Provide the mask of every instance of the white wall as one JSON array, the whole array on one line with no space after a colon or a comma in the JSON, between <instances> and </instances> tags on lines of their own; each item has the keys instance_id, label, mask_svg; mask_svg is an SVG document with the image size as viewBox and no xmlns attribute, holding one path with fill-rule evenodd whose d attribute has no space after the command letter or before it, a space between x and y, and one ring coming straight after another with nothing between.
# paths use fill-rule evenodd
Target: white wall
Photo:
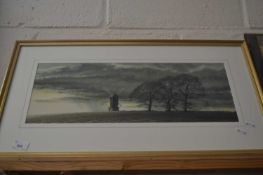
<instances>
[{"instance_id":1,"label":"white wall","mask_svg":"<svg viewBox=\"0 0 263 175\"><path fill-rule=\"evenodd\" d=\"M263 0L0 0L0 84L3 79L5 71L9 62L15 40L30 39L30 40L41 39L243 39L243 34L247 32L254 33L263 33Z\"/></svg>"},{"instance_id":2,"label":"white wall","mask_svg":"<svg viewBox=\"0 0 263 175\"><path fill-rule=\"evenodd\" d=\"M0 0L0 85L2 81L11 55L15 40L21 40L28 39L32 40L43 39L243 39L243 33L263 33L263 0Z\"/></svg>"}]
</instances>

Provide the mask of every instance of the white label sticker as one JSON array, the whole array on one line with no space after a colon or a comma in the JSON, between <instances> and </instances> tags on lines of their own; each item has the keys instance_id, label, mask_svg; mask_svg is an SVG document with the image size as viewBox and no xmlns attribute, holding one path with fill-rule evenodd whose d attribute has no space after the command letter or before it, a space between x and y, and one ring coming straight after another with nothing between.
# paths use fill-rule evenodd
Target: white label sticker
<instances>
[{"instance_id":1,"label":"white label sticker","mask_svg":"<svg viewBox=\"0 0 263 175\"><path fill-rule=\"evenodd\" d=\"M30 143L28 141L16 140L15 141L15 142L13 146L14 149L21 150L28 150Z\"/></svg>"}]
</instances>

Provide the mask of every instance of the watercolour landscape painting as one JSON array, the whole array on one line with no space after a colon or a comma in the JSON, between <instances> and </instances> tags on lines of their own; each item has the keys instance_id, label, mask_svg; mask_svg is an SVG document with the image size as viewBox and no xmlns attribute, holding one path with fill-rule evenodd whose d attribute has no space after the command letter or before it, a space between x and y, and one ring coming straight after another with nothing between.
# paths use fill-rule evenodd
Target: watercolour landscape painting
<instances>
[{"instance_id":1,"label":"watercolour landscape painting","mask_svg":"<svg viewBox=\"0 0 263 175\"><path fill-rule=\"evenodd\" d=\"M238 118L230 88L225 68L223 63L39 63L37 69L25 123L29 124L32 123L38 124L49 123L133 123L174 122L238 122Z\"/></svg>"}]
</instances>

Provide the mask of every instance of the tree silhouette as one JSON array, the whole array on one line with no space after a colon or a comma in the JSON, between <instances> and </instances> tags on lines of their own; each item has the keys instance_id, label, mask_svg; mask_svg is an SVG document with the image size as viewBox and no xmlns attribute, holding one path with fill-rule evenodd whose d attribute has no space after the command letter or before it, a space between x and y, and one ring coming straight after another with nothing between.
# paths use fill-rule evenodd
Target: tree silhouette
<instances>
[{"instance_id":1,"label":"tree silhouette","mask_svg":"<svg viewBox=\"0 0 263 175\"><path fill-rule=\"evenodd\" d=\"M203 86L198 77L192 75L186 74L181 74L177 76L176 75L175 82L176 80L177 89L179 94L179 98L182 103L184 112L187 112L189 108L193 105L191 101L193 99L197 99L203 97L205 94L205 90Z\"/></svg>"},{"instance_id":2,"label":"tree silhouette","mask_svg":"<svg viewBox=\"0 0 263 175\"><path fill-rule=\"evenodd\" d=\"M186 113L193 104L191 100L200 98L204 96L205 90L203 86L198 77L188 74L180 74L176 76L168 76L158 80L149 82L145 82L136 87L130 95L130 98L134 98L147 104L147 110L152 111L153 100L156 100L159 104L163 104L167 112L169 112L176 108L180 101L183 109Z\"/></svg>"},{"instance_id":3,"label":"tree silhouette","mask_svg":"<svg viewBox=\"0 0 263 175\"><path fill-rule=\"evenodd\" d=\"M178 102L177 99L178 94L177 90L177 86L176 77L170 76L166 76L168 77L163 78L158 81L159 83L159 89L158 93L157 98L159 102L164 104L166 111L170 111L174 108L175 108Z\"/></svg>"},{"instance_id":4,"label":"tree silhouette","mask_svg":"<svg viewBox=\"0 0 263 175\"><path fill-rule=\"evenodd\" d=\"M153 81L149 82L145 82L141 84L136 88L133 91L130 95L130 98L134 98L147 104L147 109L149 112L153 110L152 109L153 102L156 97L158 91L160 87L158 81Z\"/></svg>"}]
</instances>

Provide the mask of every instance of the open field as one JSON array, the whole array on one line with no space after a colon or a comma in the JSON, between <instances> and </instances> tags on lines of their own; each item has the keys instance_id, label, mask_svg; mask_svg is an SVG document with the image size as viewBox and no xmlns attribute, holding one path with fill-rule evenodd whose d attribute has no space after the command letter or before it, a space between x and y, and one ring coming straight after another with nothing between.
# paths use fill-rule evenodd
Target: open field
<instances>
[{"instance_id":1,"label":"open field","mask_svg":"<svg viewBox=\"0 0 263 175\"><path fill-rule=\"evenodd\" d=\"M142 123L165 122L238 122L238 118L236 112L219 112L215 111L211 112L195 111L184 112L178 111L168 112L154 111L150 112L144 111L121 111L117 112L100 112L82 113L62 114L50 115L28 116L25 123Z\"/></svg>"}]
</instances>

